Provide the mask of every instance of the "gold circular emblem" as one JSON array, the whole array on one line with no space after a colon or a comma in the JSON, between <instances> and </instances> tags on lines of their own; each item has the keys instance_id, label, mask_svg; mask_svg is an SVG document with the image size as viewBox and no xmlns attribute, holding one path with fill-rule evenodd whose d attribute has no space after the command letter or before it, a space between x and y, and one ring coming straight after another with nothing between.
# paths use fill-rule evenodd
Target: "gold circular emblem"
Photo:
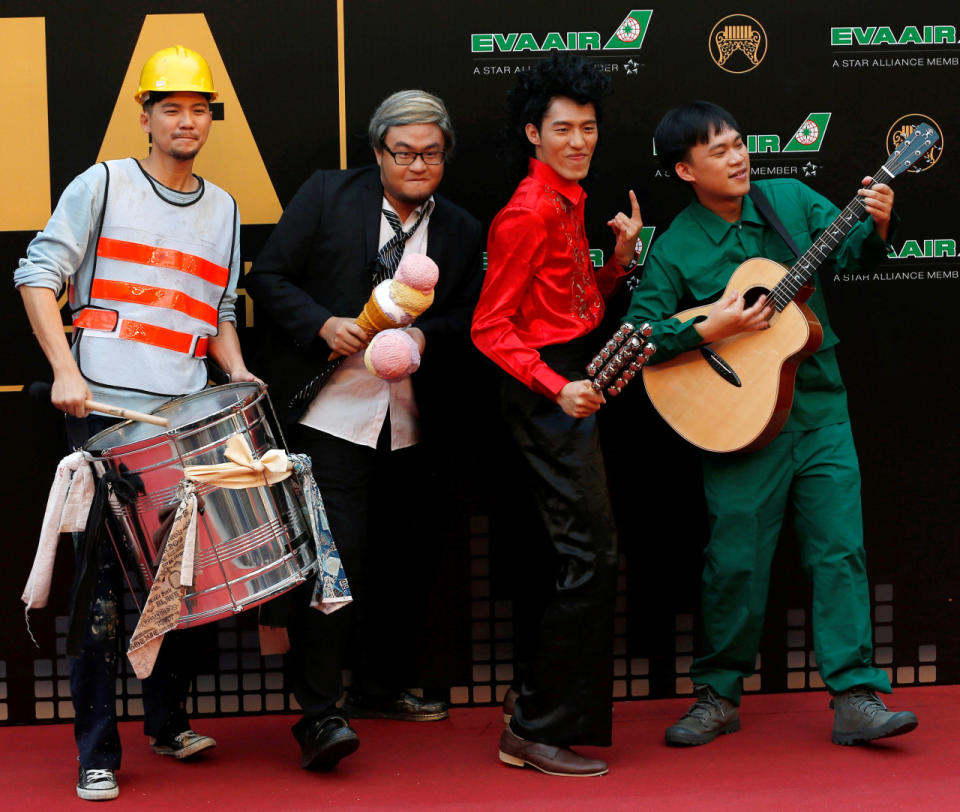
<instances>
[{"instance_id":1,"label":"gold circular emblem","mask_svg":"<svg viewBox=\"0 0 960 812\"><path fill-rule=\"evenodd\" d=\"M711 30L708 41L708 48L713 61L724 71L735 74L747 73L760 65L767 53L767 35L762 25L754 18L744 14L732 14L720 19Z\"/></svg>"},{"instance_id":2,"label":"gold circular emblem","mask_svg":"<svg viewBox=\"0 0 960 812\"><path fill-rule=\"evenodd\" d=\"M942 129L932 118L924 114L912 113L899 117L890 128L886 137L886 147L888 155L892 154L910 135L917 126L925 124L933 128L939 136L939 140L928 150L906 171L916 173L921 173L933 167L941 157L944 139Z\"/></svg>"}]
</instances>

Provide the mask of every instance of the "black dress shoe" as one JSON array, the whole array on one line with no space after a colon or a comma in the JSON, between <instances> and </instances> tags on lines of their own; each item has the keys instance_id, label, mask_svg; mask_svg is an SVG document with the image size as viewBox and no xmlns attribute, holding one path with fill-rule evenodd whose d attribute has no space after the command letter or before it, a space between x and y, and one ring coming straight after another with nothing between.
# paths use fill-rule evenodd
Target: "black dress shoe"
<instances>
[{"instance_id":1,"label":"black dress shoe","mask_svg":"<svg viewBox=\"0 0 960 812\"><path fill-rule=\"evenodd\" d=\"M302 719L293 726L293 733L301 748L301 768L309 770L317 770L335 767L340 760L356 751L359 746L359 737L344 718L335 716L323 718Z\"/></svg>"},{"instance_id":2,"label":"black dress shoe","mask_svg":"<svg viewBox=\"0 0 960 812\"><path fill-rule=\"evenodd\" d=\"M405 721L437 721L449 717L449 709L446 702L425 700L403 691L398 694L385 697L351 696L349 709L351 717L373 719L387 719Z\"/></svg>"}]
</instances>

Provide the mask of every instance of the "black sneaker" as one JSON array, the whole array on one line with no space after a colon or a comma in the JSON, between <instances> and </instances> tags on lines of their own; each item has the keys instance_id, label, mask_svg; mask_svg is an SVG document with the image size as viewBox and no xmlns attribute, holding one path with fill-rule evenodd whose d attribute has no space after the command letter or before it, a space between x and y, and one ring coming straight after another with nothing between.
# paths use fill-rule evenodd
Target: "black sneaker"
<instances>
[{"instance_id":1,"label":"black sneaker","mask_svg":"<svg viewBox=\"0 0 960 812\"><path fill-rule=\"evenodd\" d=\"M119 790L114 771L109 769L85 769L81 766L79 770L79 777L76 789L78 797L85 800L96 801L110 800L118 797Z\"/></svg>"},{"instance_id":2,"label":"black sneaker","mask_svg":"<svg viewBox=\"0 0 960 812\"><path fill-rule=\"evenodd\" d=\"M406 721L437 721L449 717L449 708L446 702L425 700L402 690L398 695L380 698L351 695L348 709L350 717L373 719L386 719Z\"/></svg>"},{"instance_id":3,"label":"black sneaker","mask_svg":"<svg viewBox=\"0 0 960 812\"><path fill-rule=\"evenodd\" d=\"M155 753L174 757L180 759L191 757L205 750L216 746L216 742L212 737L201 735L189 729L171 737L159 737L153 742L152 747Z\"/></svg>"},{"instance_id":4,"label":"black sneaker","mask_svg":"<svg viewBox=\"0 0 960 812\"><path fill-rule=\"evenodd\" d=\"M919 723L915 714L909 711L891 712L877 696L875 692L863 686L858 686L836 695L831 704L835 711L832 738L833 743L841 745L853 745L865 743L877 739L905 734L915 729Z\"/></svg>"},{"instance_id":5,"label":"black sneaker","mask_svg":"<svg viewBox=\"0 0 960 812\"><path fill-rule=\"evenodd\" d=\"M708 743L719 735L732 733L740 730L740 723L738 709L731 701L721 696L709 685L696 686L697 700L680 720L666 730L665 737L667 744L675 746L692 746Z\"/></svg>"}]
</instances>

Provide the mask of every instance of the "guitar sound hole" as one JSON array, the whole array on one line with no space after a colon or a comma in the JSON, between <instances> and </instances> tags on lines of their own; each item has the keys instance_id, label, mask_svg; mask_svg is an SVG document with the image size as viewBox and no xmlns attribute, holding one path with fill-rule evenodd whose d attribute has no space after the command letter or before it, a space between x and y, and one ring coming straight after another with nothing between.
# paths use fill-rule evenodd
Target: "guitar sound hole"
<instances>
[{"instance_id":1,"label":"guitar sound hole","mask_svg":"<svg viewBox=\"0 0 960 812\"><path fill-rule=\"evenodd\" d=\"M753 287L749 289L743 294L746 306L747 307L753 306L760 297L762 295L769 295L770 290L759 286L757 287Z\"/></svg>"}]
</instances>

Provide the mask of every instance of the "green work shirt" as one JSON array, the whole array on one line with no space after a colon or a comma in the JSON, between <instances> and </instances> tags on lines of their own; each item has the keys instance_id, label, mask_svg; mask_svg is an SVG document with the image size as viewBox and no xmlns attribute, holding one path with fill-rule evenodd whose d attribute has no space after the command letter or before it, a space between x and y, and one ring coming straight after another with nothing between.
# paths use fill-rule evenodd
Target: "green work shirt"
<instances>
[{"instance_id":1,"label":"green work shirt","mask_svg":"<svg viewBox=\"0 0 960 812\"><path fill-rule=\"evenodd\" d=\"M669 317L679 311L718 300L735 269L745 260L761 256L791 267L796 258L780 236L765 220L748 197L744 197L740 221L730 223L707 209L695 200L679 213L667 230L655 240L624 320L636 324L650 322L657 351L650 363L665 361L704 342L691 320L684 322ZM840 375L835 350L838 339L830 324L823 295L818 286L807 302L823 326L823 341L818 351L798 366L793 407L783 431L806 430L848 420L845 388ZM753 182L760 188L802 252L835 220L841 210L804 184L791 178ZM873 268L886 255L886 246L876 233L872 218L857 224L820 270L835 269L839 272Z\"/></svg>"}]
</instances>

